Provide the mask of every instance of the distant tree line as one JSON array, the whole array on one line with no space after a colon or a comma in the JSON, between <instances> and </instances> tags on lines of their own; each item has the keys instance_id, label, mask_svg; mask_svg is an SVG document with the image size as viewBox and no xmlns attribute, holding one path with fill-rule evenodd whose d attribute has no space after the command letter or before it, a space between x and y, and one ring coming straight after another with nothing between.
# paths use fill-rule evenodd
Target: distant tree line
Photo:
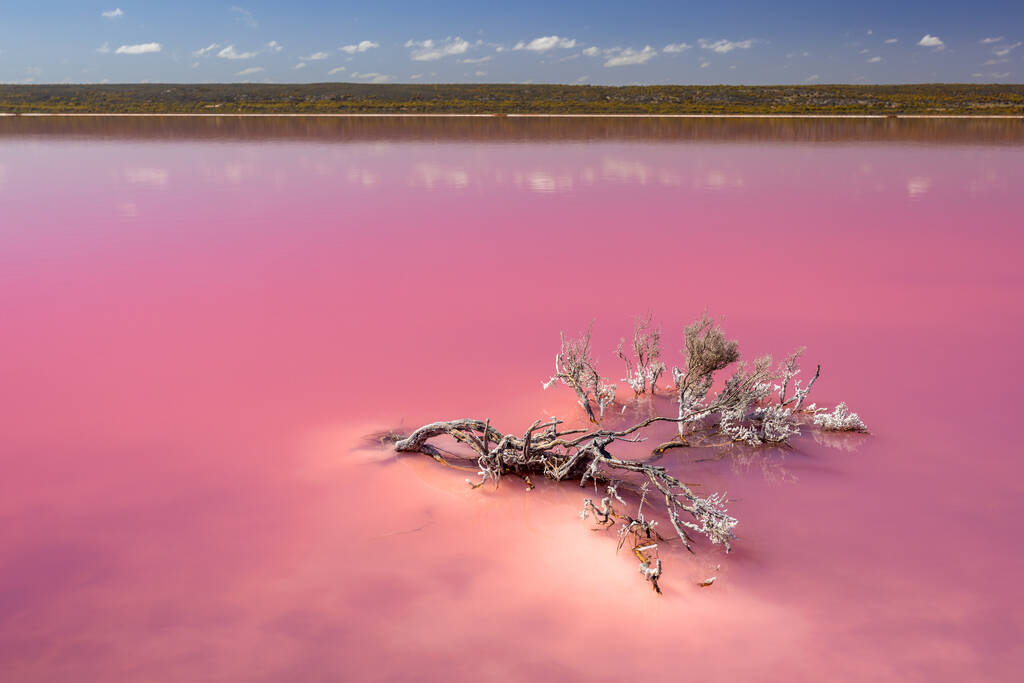
<instances>
[{"instance_id":1,"label":"distant tree line","mask_svg":"<svg viewBox=\"0 0 1024 683\"><path fill-rule=\"evenodd\" d=\"M0 113L469 113L688 114L997 114L1024 115L1024 84L960 84L752 86L621 86L488 84L386 84L320 83L312 84L144 84L86 85L0 85Z\"/></svg>"}]
</instances>

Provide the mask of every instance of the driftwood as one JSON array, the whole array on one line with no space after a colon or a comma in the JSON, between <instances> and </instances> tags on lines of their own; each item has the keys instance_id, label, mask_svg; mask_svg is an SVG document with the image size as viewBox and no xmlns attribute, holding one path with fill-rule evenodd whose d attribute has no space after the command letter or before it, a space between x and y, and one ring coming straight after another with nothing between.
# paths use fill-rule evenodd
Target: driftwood
<instances>
[{"instance_id":1,"label":"driftwood","mask_svg":"<svg viewBox=\"0 0 1024 683\"><path fill-rule=\"evenodd\" d=\"M474 469L477 477L466 481L475 488L509 475L521 476L532 489L531 474L557 481L574 480L583 488L589 483L605 493L598 504L586 497L580 517L591 517L601 528L619 524L619 549L629 540L642 574L660 594L662 562L657 549L667 540L657 532L657 520L645 518L642 507L652 498L660 500L676 536L691 553L696 535L730 550L738 520L728 514L725 496L715 493L702 497L656 462L656 457L670 448L739 445L752 448L783 445L800 432L800 426L812 424L826 430L867 431L860 418L842 404L831 414L813 405L802 407L812 386L820 376L820 364L806 386L800 387L798 359L803 349L797 350L773 371L770 357L759 358L749 367L740 363L718 393L710 396L717 372L740 360L737 342L726 339L720 328L706 314L685 329L684 365L673 369L672 393L679 409L676 416L651 415L621 429L604 428L601 424L608 407L614 404L615 384L600 376L591 357L589 329L574 341L562 336L553 376L544 386L560 383L572 388L592 427L568 427L562 419L537 420L521 434L505 433L491 426L489 420L461 419L429 423L407 435L388 433L381 437L401 453L422 453L445 465ZM626 363L626 382L634 391L634 401L649 390L654 395L656 381L665 368L660 359L660 331L649 331L650 316L638 320L633 339L634 363L619 349L617 354ZM676 438L654 448L652 456L642 460L617 458L610 450L619 442L640 442L645 429L661 422L676 424ZM640 496L636 514L629 516L620 489ZM461 453L439 445L445 437L462 446Z\"/></svg>"}]
</instances>

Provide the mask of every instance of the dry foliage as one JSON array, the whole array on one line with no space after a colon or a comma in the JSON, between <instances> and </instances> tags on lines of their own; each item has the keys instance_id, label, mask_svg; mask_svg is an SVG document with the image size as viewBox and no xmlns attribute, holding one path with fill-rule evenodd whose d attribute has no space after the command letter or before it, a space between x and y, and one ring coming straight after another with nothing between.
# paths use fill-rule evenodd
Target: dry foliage
<instances>
[{"instance_id":1,"label":"dry foliage","mask_svg":"<svg viewBox=\"0 0 1024 683\"><path fill-rule=\"evenodd\" d=\"M598 504L586 497L580 517L593 519L599 527L619 526L619 549L627 543L640 563L640 572L659 594L662 563L658 550L668 540L657 531L658 521L642 511L652 497L661 501L665 518L682 544L690 551L696 535L730 550L738 521L727 512L725 495L715 493L702 497L654 461L669 448L741 445L751 448L785 445L804 425L832 431L868 431L862 420L842 403L830 413L813 405L802 407L811 388L820 375L820 365L806 385L800 386L798 361L804 349L793 352L775 370L769 355L749 363L741 362L738 342L726 338L719 324L705 314L684 329L683 365L672 369L672 391L679 410L675 416L652 414L625 426L611 428L602 425L607 409L614 403L616 387L597 372L591 349L591 327L573 340L562 334L553 376L544 384L545 389L559 382L573 390L592 427L568 427L562 419L537 420L521 434L505 433L491 427L489 420L461 419L426 424L407 435L392 433L381 436L400 453L423 453L448 466L464 467L471 463L477 477L466 481L475 488L513 474L523 478L532 489L531 475L558 481L570 479L604 492ZM626 383L633 389L634 397L622 405L621 414L647 392L655 393L657 380L666 368L661 359L661 334L648 315L636 320L630 358L623 350L624 339L616 352L626 365ZM643 441L643 431L659 422L676 423L676 438L656 447L646 459L622 459L612 453L615 443ZM636 514L628 514L623 491L639 498ZM714 393L718 373L735 363L735 368ZM444 437L462 446L461 450L441 446Z\"/></svg>"}]
</instances>

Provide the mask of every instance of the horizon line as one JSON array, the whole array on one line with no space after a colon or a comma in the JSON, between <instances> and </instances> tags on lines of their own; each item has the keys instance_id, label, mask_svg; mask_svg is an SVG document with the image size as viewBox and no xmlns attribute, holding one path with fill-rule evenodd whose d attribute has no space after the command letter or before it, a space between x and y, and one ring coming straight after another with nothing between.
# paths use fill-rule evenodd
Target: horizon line
<instances>
[{"instance_id":1,"label":"horizon line","mask_svg":"<svg viewBox=\"0 0 1024 683\"><path fill-rule=\"evenodd\" d=\"M0 87L81 86L164 86L169 85L192 86L222 86L229 85L266 86L356 85L365 87L422 86L553 86L581 88L689 87L756 88L787 87L895 87L918 86L990 86L1023 87L1024 82L1005 83L992 81L976 82L952 81L938 81L891 83L865 82L852 83L832 82L752 84L737 83L733 84L718 83L710 84L684 83L638 83L623 85L614 85L594 83L526 82L452 82L400 81L384 83L377 83L354 81L320 81L298 82L233 81L197 82L178 81L122 82L84 82L38 82L26 83L0 82Z\"/></svg>"}]
</instances>

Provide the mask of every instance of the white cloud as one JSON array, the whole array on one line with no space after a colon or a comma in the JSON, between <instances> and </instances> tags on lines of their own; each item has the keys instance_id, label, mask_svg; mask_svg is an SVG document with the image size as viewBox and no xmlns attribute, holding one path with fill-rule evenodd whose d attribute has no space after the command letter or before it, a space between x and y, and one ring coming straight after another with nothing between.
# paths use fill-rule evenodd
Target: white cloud
<instances>
[{"instance_id":1,"label":"white cloud","mask_svg":"<svg viewBox=\"0 0 1024 683\"><path fill-rule=\"evenodd\" d=\"M221 46L217 43L212 43L206 47L193 51L192 53L194 57L199 57L207 55Z\"/></svg>"},{"instance_id":2,"label":"white cloud","mask_svg":"<svg viewBox=\"0 0 1024 683\"><path fill-rule=\"evenodd\" d=\"M415 61L433 61L438 60L446 56L463 54L470 48L470 43L460 37L446 38L443 43L434 41L430 39L419 41L408 40L405 44L405 48L414 48L411 53L411 58Z\"/></svg>"},{"instance_id":3,"label":"white cloud","mask_svg":"<svg viewBox=\"0 0 1024 683\"><path fill-rule=\"evenodd\" d=\"M706 68L710 66L711 62L706 60L700 63L700 68Z\"/></svg>"},{"instance_id":4,"label":"white cloud","mask_svg":"<svg viewBox=\"0 0 1024 683\"><path fill-rule=\"evenodd\" d=\"M149 43L130 45L123 45L115 50L115 54L121 54L134 55L150 53L157 53L162 51L162 46L160 43L153 42Z\"/></svg>"},{"instance_id":5,"label":"white cloud","mask_svg":"<svg viewBox=\"0 0 1024 683\"><path fill-rule=\"evenodd\" d=\"M331 69L328 73L328 75L333 75L347 70L345 66L342 66Z\"/></svg>"},{"instance_id":6,"label":"white cloud","mask_svg":"<svg viewBox=\"0 0 1024 683\"><path fill-rule=\"evenodd\" d=\"M409 80L414 80L422 78L423 74L413 74L409 76Z\"/></svg>"},{"instance_id":7,"label":"white cloud","mask_svg":"<svg viewBox=\"0 0 1024 683\"><path fill-rule=\"evenodd\" d=\"M305 68L306 68L307 64L305 62L301 62L296 64L296 65L291 68L294 70L299 70Z\"/></svg>"},{"instance_id":8,"label":"white cloud","mask_svg":"<svg viewBox=\"0 0 1024 683\"><path fill-rule=\"evenodd\" d=\"M813 74L811 75L805 79L805 82L810 83L820 80L820 76L817 74Z\"/></svg>"},{"instance_id":9,"label":"white cloud","mask_svg":"<svg viewBox=\"0 0 1024 683\"><path fill-rule=\"evenodd\" d=\"M300 57L300 59L311 61L318 61L327 59L330 55L328 53L323 51L319 51L303 57Z\"/></svg>"},{"instance_id":10,"label":"white cloud","mask_svg":"<svg viewBox=\"0 0 1024 683\"><path fill-rule=\"evenodd\" d=\"M115 8L114 10L105 11L101 12L101 16L105 18L116 18L124 16L124 12L119 8Z\"/></svg>"},{"instance_id":11,"label":"white cloud","mask_svg":"<svg viewBox=\"0 0 1024 683\"><path fill-rule=\"evenodd\" d=\"M242 76L256 74L265 71L264 67L248 67L236 73L236 75Z\"/></svg>"},{"instance_id":12,"label":"white cloud","mask_svg":"<svg viewBox=\"0 0 1024 683\"><path fill-rule=\"evenodd\" d=\"M899 42L897 38L890 38L883 41L886 44L895 44Z\"/></svg>"},{"instance_id":13,"label":"white cloud","mask_svg":"<svg viewBox=\"0 0 1024 683\"><path fill-rule=\"evenodd\" d=\"M256 52L237 52L233 44L222 49L217 53L217 57L221 58L234 60L241 59L249 59L258 56Z\"/></svg>"},{"instance_id":14,"label":"white cloud","mask_svg":"<svg viewBox=\"0 0 1024 683\"><path fill-rule=\"evenodd\" d=\"M993 73L989 75L993 78L999 78L997 79L1007 78L1010 76L1010 72L1003 72L1001 73Z\"/></svg>"},{"instance_id":15,"label":"white cloud","mask_svg":"<svg viewBox=\"0 0 1024 683\"><path fill-rule=\"evenodd\" d=\"M479 70L475 72L475 76L480 77L485 76L487 75L487 71L486 71Z\"/></svg>"},{"instance_id":16,"label":"white cloud","mask_svg":"<svg viewBox=\"0 0 1024 683\"><path fill-rule=\"evenodd\" d=\"M883 61L883 58L879 56L875 56L867 60L866 59L867 63L879 63Z\"/></svg>"},{"instance_id":17,"label":"white cloud","mask_svg":"<svg viewBox=\"0 0 1024 683\"><path fill-rule=\"evenodd\" d=\"M711 50L717 53L725 54L737 49L750 49L753 45L754 41L751 39L740 41L730 41L725 39L721 39L713 41L709 41L704 39L699 39L698 44L701 48Z\"/></svg>"},{"instance_id":18,"label":"white cloud","mask_svg":"<svg viewBox=\"0 0 1024 683\"><path fill-rule=\"evenodd\" d=\"M616 51L604 64L605 67L614 67L644 64L657 54L657 50L655 50L649 46L645 46L642 50L636 50L629 48Z\"/></svg>"},{"instance_id":19,"label":"white cloud","mask_svg":"<svg viewBox=\"0 0 1024 683\"><path fill-rule=\"evenodd\" d=\"M594 57L600 55L600 50L596 47L592 46L582 50L582 54L589 57Z\"/></svg>"},{"instance_id":20,"label":"white cloud","mask_svg":"<svg viewBox=\"0 0 1024 683\"><path fill-rule=\"evenodd\" d=\"M259 25L250 11L237 6L233 6L229 10L236 15L236 21L250 28L257 29Z\"/></svg>"},{"instance_id":21,"label":"white cloud","mask_svg":"<svg viewBox=\"0 0 1024 683\"><path fill-rule=\"evenodd\" d=\"M576 46L576 40L574 39L553 35L535 38L528 42L519 41L513 48L515 50L528 50L538 52L544 52L556 48L570 49Z\"/></svg>"},{"instance_id":22,"label":"white cloud","mask_svg":"<svg viewBox=\"0 0 1024 683\"><path fill-rule=\"evenodd\" d=\"M104 42L101 46L96 49L96 52L105 54L110 52L111 50L109 42Z\"/></svg>"},{"instance_id":23,"label":"white cloud","mask_svg":"<svg viewBox=\"0 0 1024 683\"><path fill-rule=\"evenodd\" d=\"M345 45L338 49L349 54L361 53L371 49L380 47L379 43L368 40L363 40L356 44Z\"/></svg>"},{"instance_id":24,"label":"white cloud","mask_svg":"<svg viewBox=\"0 0 1024 683\"><path fill-rule=\"evenodd\" d=\"M676 43L667 45L663 48L663 52L668 53L678 53L682 52L691 48L692 46L684 42L680 43Z\"/></svg>"},{"instance_id":25,"label":"white cloud","mask_svg":"<svg viewBox=\"0 0 1024 683\"><path fill-rule=\"evenodd\" d=\"M279 44L275 39L267 43L267 48L272 51L276 53L283 51L283 46Z\"/></svg>"},{"instance_id":26,"label":"white cloud","mask_svg":"<svg viewBox=\"0 0 1024 683\"><path fill-rule=\"evenodd\" d=\"M384 83L393 80L394 76L373 72L363 73L353 72L351 77L369 80L373 83Z\"/></svg>"},{"instance_id":27,"label":"white cloud","mask_svg":"<svg viewBox=\"0 0 1024 683\"><path fill-rule=\"evenodd\" d=\"M982 44L990 44L999 42L1005 39L1002 35L997 37L988 37L984 38L979 41Z\"/></svg>"},{"instance_id":28,"label":"white cloud","mask_svg":"<svg viewBox=\"0 0 1024 683\"><path fill-rule=\"evenodd\" d=\"M493 59L493 56L488 55L483 57L477 58L466 58L458 61L465 64L475 64L484 63L489 61Z\"/></svg>"},{"instance_id":29,"label":"white cloud","mask_svg":"<svg viewBox=\"0 0 1024 683\"><path fill-rule=\"evenodd\" d=\"M1022 45L1021 41L1012 44L999 47L1000 48L993 49L993 53L997 56L1002 57L1006 57L1013 50Z\"/></svg>"},{"instance_id":30,"label":"white cloud","mask_svg":"<svg viewBox=\"0 0 1024 683\"><path fill-rule=\"evenodd\" d=\"M926 34L920 40L917 44L917 46L932 47L939 49L944 48L944 42L939 37Z\"/></svg>"},{"instance_id":31,"label":"white cloud","mask_svg":"<svg viewBox=\"0 0 1024 683\"><path fill-rule=\"evenodd\" d=\"M589 76L583 75L585 76L581 76L575 80L575 83L579 84L584 83L590 80Z\"/></svg>"}]
</instances>

